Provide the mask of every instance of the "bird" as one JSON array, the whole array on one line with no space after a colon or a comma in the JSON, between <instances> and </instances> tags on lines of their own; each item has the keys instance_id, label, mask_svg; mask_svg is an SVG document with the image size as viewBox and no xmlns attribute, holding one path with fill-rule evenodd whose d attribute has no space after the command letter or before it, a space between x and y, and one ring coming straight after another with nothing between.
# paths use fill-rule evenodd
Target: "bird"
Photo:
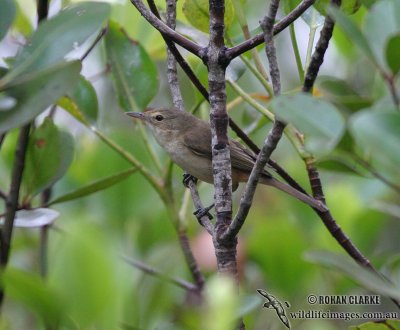
<instances>
[{"instance_id":1,"label":"bird","mask_svg":"<svg viewBox=\"0 0 400 330\"><path fill-rule=\"evenodd\" d=\"M175 164L191 175L198 179L207 183L213 184L212 151L211 141L212 137L211 128L209 123L200 119L188 112L172 108L152 108L147 109L143 112L126 112L127 115L142 121L148 127L158 143L167 153ZM240 143L229 138L229 143L232 174L232 192L238 188L240 182L247 182L256 160L256 155ZM326 206L321 202L276 179L265 169L261 172L259 183L271 186L285 192L301 201L322 212L327 210Z\"/></svg>"}]
</instances>

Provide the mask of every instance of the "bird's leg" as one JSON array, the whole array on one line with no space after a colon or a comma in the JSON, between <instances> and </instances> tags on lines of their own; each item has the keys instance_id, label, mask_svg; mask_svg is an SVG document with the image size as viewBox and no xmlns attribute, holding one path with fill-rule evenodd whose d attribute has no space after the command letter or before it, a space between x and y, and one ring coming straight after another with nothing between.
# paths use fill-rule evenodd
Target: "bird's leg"
<instances>
[{"instance_id":1,"label":"bird's leg","mask_svg":"<svg viewBox=\"0 0 400 330\"><path fill-rule=\"evenodd\" d=\"M214 204L213 204L208 207L202 208L197 208L193 213L201 224L201 219L203 216L207 216L210 220L214 218L213 217L209 212L214 206ZM191 181L195 184L197 183L198 179L192 175L188 173L185 172L183 175L183 183L185 187L190 189L190 185L189 187Z\"/></svg>"},{"instance_id":2,"label":"bird's leg","mask_svg":"<svg viewBox=\"0 0 400 330\"><path fill-rule=\"evenodd\" d=\"M189 186L190 181L191 181L195 184L197 184L198 179L192 175L186 172L183 175L183 182L182 180L183 185L187 188L191 188Z\"/></svg>"}]
</instances>

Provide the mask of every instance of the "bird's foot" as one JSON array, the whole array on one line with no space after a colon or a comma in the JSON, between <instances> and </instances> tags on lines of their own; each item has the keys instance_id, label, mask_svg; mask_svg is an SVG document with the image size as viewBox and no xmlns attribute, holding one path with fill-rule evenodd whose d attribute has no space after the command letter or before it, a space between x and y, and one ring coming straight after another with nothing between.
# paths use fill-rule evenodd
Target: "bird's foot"
<instances>
[{"instance_id":1,"label":"bird's foot","mask_svg":"<svg viewBox=\"0 0 400 330\"><path fill-rule=\"evenodd\" d=\"M196 185L197 181L197 178L192 175L188 173L184 173L183 176L183 181L182 181L184 186L187 188L189 188L189 185L190 181L194 182Z\"/></svg>"},{"instance_id":2,"label":"bird's foot","mask_svg":"<svg viewBox=\"0 0 400 330\"><path fill-rule=\"evenodd\" d=\"M198 209L194 212L193 213L199 221L203 216L207 216L211 221L213 218L209 211L214 207L214 204L213 204L208 207L204 208L200 208Z\"/></svg>"}]
</instances>

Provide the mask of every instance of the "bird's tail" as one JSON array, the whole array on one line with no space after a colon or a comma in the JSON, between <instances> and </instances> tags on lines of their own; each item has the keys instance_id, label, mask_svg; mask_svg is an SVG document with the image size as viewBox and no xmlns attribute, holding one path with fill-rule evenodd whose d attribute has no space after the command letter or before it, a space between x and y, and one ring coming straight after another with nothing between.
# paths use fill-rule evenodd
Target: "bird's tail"
<instances>
[{"instance_id":1,"label":"bird's tail","mask_svg":"<svg viewBox=\"0 0 400 330\"><path fill-rule=\"evenodd\" d=\"M305 203L318 210L319 211L324 212L328 210L326 206L320 201L317 200L299 191L287 184L279 181L276 179L272 177L262 176L260 179L260 183L272 186L282 191L287 193L292 196Z\"/></svg>"}]
</instances>

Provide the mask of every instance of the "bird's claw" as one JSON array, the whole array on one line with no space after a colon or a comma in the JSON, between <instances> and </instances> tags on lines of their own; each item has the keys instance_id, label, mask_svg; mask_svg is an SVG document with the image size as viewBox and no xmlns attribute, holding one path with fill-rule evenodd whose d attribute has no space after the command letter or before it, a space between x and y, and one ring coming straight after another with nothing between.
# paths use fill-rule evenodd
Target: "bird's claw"
<instances>
[{"instance_id":1,"label":"bird's claw","mask_svg":"<svg viewBox=\"0 0 400 330\"><path fill-rule=\"evenodd\" d=\"M211 221L213 218L209 211L214 207L214 204L213 204L208 207L204 208L199 208L194 212L192 213L200 220L203 216L207 216Z\"/></svg>"},{"instance_id":2,"label":"bird's claw","mask_svg":"<svg viewBox=\"0 0 400 330\"><path fill-rule=\"evenodd\" d=\"M183 181L182 181L184 186L187 188L189 188L189 185L190 181L194 182L196 185L197 181L197 178L192 175L188 173L184 173L183 176Z\"/></svg>"}]
</instances>

